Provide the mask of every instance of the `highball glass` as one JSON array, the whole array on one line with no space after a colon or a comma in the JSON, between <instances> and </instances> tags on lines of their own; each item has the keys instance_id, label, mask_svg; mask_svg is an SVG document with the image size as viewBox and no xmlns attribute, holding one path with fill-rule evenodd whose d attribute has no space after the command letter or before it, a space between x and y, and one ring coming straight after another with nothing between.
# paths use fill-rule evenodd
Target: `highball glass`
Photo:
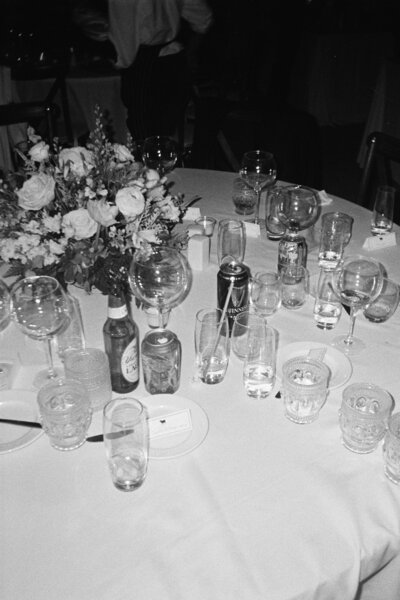
<instances>
[{"instance_id":1,"label":"highball glass","mask_svg":"<svg viewBox=\"0 0 400 600\"><path fill-rule=\"evenodd\" d=\"M149 433L146 409L139 400L129 397L121 397L108 402L105 406L103 412L103 426L104 442L109 469L114 486L121 491L132 491L140 487L144 481L147 473L149 446Z\"/></svg>"}]
</instances>

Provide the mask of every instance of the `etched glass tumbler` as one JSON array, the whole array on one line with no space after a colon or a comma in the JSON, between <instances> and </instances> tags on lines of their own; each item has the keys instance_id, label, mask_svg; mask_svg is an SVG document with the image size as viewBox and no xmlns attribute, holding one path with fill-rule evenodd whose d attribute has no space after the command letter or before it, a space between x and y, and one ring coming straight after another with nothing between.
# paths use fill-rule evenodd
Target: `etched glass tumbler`
<instances>
[{"instance_id":1,"label":"etched glass tumbler","mask_svg":"<svg viewBox=\"0 0 400 600\"><path fill-rule=\"evenodd\" d=\"M393 400L389 393L376 385L369 383L354 383L344 389L342 397L342 404L339 413L339 422L342 433L342 442L347 449L360 454L372 452L384 436L387 428L389 417L393 407Z\"/></svg>"}]
</instances>

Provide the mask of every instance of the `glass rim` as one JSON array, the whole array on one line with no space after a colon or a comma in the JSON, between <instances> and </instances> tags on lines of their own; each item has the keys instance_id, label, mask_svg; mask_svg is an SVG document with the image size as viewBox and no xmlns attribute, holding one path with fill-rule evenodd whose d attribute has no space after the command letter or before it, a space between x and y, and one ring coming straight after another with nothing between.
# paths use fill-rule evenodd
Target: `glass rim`
<instances>
[{"instance_id":1,"label":"glass rim","mask_svg":"<svg viewBox=\"0 0 400 600\"><path fill-rule=\"evenodd\" d=\"M327 378L331 375L331 371L329 367L322 361L310 357L304 356L300 356L296 357L293 357L287 360L282 366L282 374L285 375L289 369L292 364L298 362L316 365L326 374ZM320 386L322 382L318 382L306 386L302 386L312 389L314 387ZM289 382L290 385L293 382Z\"/></svg>"},{"instance_id":2,"label":"glass rim","mask_svg":"<svg viewBox=\"0 0 400 600\"><path fill-rule=\"evenodd\" d=\"M131 419L130 422L132 424L138 423L142 418L145 413L145 407L139 399L129 396L124 396L122 397L114 398L108 401L104 406L102 411L103 413L103 419L116 427L125 429L126 425L113 420L112 415L115 408L121 407L125 404L127 407L131 408L135 407L138 411L138 412L134 419Z\"/></svg>"},{"instance_id":3,"label":"glass rim","mask_svg":"<svg viewBox=\"0 0 400 600\"><path fill-rule=\"evenodd\" d=\"M391 410L394 404L393 396L388 391L373 383L367 382L354 382L345 388L342 393L342 407L345 406L348 411L366 419L373 420L380 414L384 413ZM349 395L352 389L360 388L361 386L369 389L378 391L384 395L380 403L383 410L378 413L367 413L363 412L358 409L348 405Z\"/></svg>"}]
</instances>

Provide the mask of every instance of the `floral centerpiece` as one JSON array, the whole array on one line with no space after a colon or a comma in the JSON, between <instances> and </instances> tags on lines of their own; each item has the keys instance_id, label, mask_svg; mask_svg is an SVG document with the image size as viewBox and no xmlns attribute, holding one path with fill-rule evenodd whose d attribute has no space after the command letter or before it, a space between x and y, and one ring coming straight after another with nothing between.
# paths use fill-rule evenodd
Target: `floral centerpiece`
<instances>
[{"instance_id":1,"label":"floral centerpiece","mask_svg":"<svg viewBox=\"0 0 400 600\"><path fill-rule=\"evenodd\" d=\"M182 197L171 194L165 178L161 179L156 171L148 169L134 160L132 139L125 145L111 143L107 138L101 114L97 106L96 111L96 126L85 147L60 148L57 141L51 147L30 129L27 154L21 154L24 166L19 172L6 174L0 182L0 260L10 265L5 276L25 276L33 273L54 275L64 284L75 284L90 291L94 286L106 294L119 287L128 293L127 272L135 250L142 249L145 253L151 244L173 243L172 229L182 218L185 208Z\"/></svg>"}]
</instances>

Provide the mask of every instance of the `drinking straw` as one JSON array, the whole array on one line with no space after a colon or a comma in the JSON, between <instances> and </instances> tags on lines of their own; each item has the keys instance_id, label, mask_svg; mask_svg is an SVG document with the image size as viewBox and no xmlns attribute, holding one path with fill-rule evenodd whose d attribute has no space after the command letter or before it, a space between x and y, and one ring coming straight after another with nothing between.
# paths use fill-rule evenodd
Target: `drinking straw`
<instances>
[{"instance_id":1,"label":"drinking straw","mask_svg":"<svg viewBox=\"0 0 400 600\"><path fill-rule=\"evenodd\" d=\"M230 300L234 285L234 280L232 279L230 283L225 301L217 332L215 342L206 365L205 373L207 373L209 369L211 360L215 352L218 345L219 340L221 333L222 327L224 323L225 318L228 306Z\"/></svg>"}]
</instances>

